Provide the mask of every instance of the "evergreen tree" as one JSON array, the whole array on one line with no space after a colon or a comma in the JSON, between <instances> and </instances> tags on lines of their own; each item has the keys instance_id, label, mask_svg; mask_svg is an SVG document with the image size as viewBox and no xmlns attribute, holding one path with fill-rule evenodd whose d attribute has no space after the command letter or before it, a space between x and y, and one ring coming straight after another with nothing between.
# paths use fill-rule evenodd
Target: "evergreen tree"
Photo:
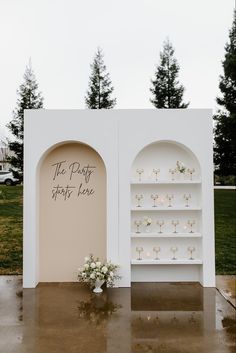
<instances>
[{"instance_id":1,"label":"evergreen tree","mask_svg":"<svg viewBox=\"0 0 236 353\"><path fill-rule=\"evenodd\" d=\"M150 99L151 103L157 108L187 108L190 103L184 103L183 100L184 87L180 84L178 80L179 66L174 56L174 49L171 43L167 40L168 41L164 41L163 50L160 54L160 62L159 66L157 66L154 80L151 80L151 86L150 90L153 95L153 99Z\"/></svg>"},{"instance_id":2,"label":"evergreen tree","mask_svg":"<svg viewBox=\"0 0 236 353\"><path fill-rule=\"evenodd\" d=\"M13 118L11 122L7 126L15 137L15 141L9 141L9 146L10 150L14 152L13 156L9 156L8 160L15 170L19 171L23 177L23 151L24 129L24 109L38 109L43 108L43 99L40 92L38 92L38 85L33 71L31 65L31 61L27 66L23 77L24 79L17 92L18 96L16 107L13 113Z\"/></svg>"},{"instance_id":3,"label":"evergreen tree","mask_svg":"<svg viewBox=\"0 0 236 353\"><path fill-rule=\"evenodd\" d=\"M223 74L220 78L219 86L222 96L217 98L217 103L222 107L214 117L216 123L215 126L215 135L214 158L216 173L219 176L236 175L236 101L236 10L234 10L234 15L232 28L229 32L229 41L225 47L225 57L222 63L223 67Z\"/></svg>"},{"instance_id":4,"label":"evergreen tree","mask_svg":"<svg viewBox=\"0 0 236 353\"><path fill-rule=\"evenodd\" d=\"M91 66L92 73L90 77L89 86L86 97L85 96L86 107L90 109L110 109L114 107L116 103L116 99L110 97L114 89L111 84L111 81L109 77L109 73L106 72L106 67L104 63L102 49L98 48L94 58L94 60Z\"/></svg>"}]
</instances>

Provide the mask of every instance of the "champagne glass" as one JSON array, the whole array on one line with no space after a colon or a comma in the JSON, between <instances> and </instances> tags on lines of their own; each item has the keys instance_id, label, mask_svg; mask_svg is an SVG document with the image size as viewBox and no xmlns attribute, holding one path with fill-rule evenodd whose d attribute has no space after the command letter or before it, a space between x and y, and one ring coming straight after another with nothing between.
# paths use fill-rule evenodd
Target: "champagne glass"
<instances>
[{"instance_id":1,"label":"champagne glass","mask_svg":"<svg viewBox=\"0 0 236 353\"><path fill-rule=\"evenodd\" d=\"M134 223L137 229L136 228L136 233L140 233L140 226L142 225L142 221L140 220L135 220Z\"/></svg>"},{"instance_id":2,"label":"champagne glass","mask_svg":"<svg viewBox=\"0 0 236 353\"><path fill-rule=\"evenodd\" d=\"M136 200L137 198L138 203L136 207L141 207L140 201L143 199L143 195L141 194L137 195L135 195Z\"/></svg>"},{"instance_id":3,"label":"champagne glass","mask_svg":"<svg viewBox=\"0 0 236 353\"><path fill-rule=\"evenodd\" d=\"M142 260L141 256L141 252L143 252L143 247L136 247L136 251L137 251L139 255L137 259L138 260Z\"/></svg>"},{"instance_id":4,"label":"champagne glass","mask_svg":"<svg viewBox=\"0 0 236 353\"><path fill-rule=\"evenodd\" d=\"M164 220L157 220L156 223L159 227L159 233L164 233L162 231L162 227L164 224Z\"/></svg>"},{"instance_id":5,"label":"champagne glass","mask_svg":"<svg viewBox=\"0 0 236 353\"><path fill-rule=\"evenodd\" d=\"M196 221L194 220L188 220L187 224L190 226L190 233L194 233L192 229L193 225L197 224L196 223Z\"/></svg>"},{"instance_id":6,"label":"champagne glass","mask_svg":"<svg viewBox=\"0 0 236 353\"><path fill-rule=\"evenodd\" d=\"M190 179L192 182L192 179L193 181L192 176L195 171L195 169L194 168L190 169L192 168L188 168L187 171L190 175Z\"/></svg>"},{"instance_id":7,"label":"champagne glass","mask_svg":"<svg viewBox=\"0 0 236 353\"><path fill-rule=\"evenodd\" d=\"M190 256L189 260L194 260L193 255L192 257L192 253L196 250L195 246L188 246L188 251L190 252Z\"/></svg>"},{"instance_id":8,"label":"champagne glass","mask_svg":"<svg viewBox=\"0 0 236 353\"><path fill-rule=\"evenodd\" d=\"M157 183L158 179L157 176L160 171L160 169L153 169L153 173L155 174L155 180Z\"/></svg>"},{"instance_id":9,"label":"champagne glass","mask_svg":"<svg viewBox=\"0 0 236 353\"><path fill-rule=\"evenodd\" d=\"M172 233L177 233L176 228L178 224L179 226L179 221L177 220L172 220L172 224L174 227L174 232Z\"/></svg>"},{"instance_id":10,"label":"champagne glass","mask_svg":"<svg viewBox=\"0 0 236 353\"><path fill-rule=\"evenodd\" d=\"M184 194L184 198L186 202L185 207L189 207L189 201L191 198L191 194Z\"/></svg>"},{"instance_id":11,"label":"champagne glass","mask_svg":"<svg viewBox=\"0 0 236 353\"><path fill-rule=\"evenodd\" d=\"M156 202L156 200L160 197L156 194L151 194L151 198L153 201L153 206L151 207L157 207Z\"/></svg>"},{"instance_id":12,"label":"champagne glass","mask_svg":"<svg viewBox=\"0 0 236 353\"><path fill-rule=\"evenodd\" d=\"M169 203L168 206L168 207L172 207L171 201L174 197L174 195L170 194L171 195L167 194L166 197L167 198Z\"/></svg>"},{"instance_id":13,"label":"champagne glass","mask_svg":"<svg viewBox=\"0 0 236 353\"><path fill-rule=\"evenodd\" d=\"M141 176L144 172L144 169L136 169L137 174L138 172L139 177L139 181L141 181Z\"/></svg>"},{"instance_id":14,"label":"champagne glass","mask_svg":"<svg viewBox=\"0 0 236 353\"><path fill-rule=\"evenodd\" d=\"M172 260L176 260L177 259L175 255L178 250L178 247L177 246L173 246L172 245L171 250L173 253L173 255Z\"/></svg>"},{"instance_id":15,"label":"champagne glass","mask_svg":"<svg viewBox=\"0 0 236 353\"><path fill-rule=\"evenodd\" d=\"M155 251L156 257L155 255L155 260L159 260L158 256L158 252L159 253L161 249L160 246L154 246L153 249L154 253Z\"/></svg>"},{"instance_id":16,"label":"champagne glass","mask_svg":"<svg viewBox=\"0 0 236 353\"><path fill-rule=\"evenodd\" d=\"M176 172L176 169L171 169L173 168L169 169L169 173L171 174L171 180L174 181L175 180L174 176Z\"/></svg>"}]
</instances>

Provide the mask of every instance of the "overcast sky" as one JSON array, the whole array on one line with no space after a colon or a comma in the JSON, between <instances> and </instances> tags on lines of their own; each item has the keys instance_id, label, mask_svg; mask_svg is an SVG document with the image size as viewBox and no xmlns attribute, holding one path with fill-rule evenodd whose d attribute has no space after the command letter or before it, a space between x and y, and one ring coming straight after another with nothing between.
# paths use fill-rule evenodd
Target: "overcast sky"
<instances>
[{"instance_id":1,"label":"overcast sky","mask_svg":"<svg viewBox=\"0 0 236 353\"><path fill-rule=\"evenodd\" d=\"M215 97L219 92L218 88L219 76L222 72L221 62L225 53L224 48L233 19L234 0L69 0L0 0L0 41L1 45L0 68L0 138L9 133L4 127L11 118L17 99L16 90L22 82L22 77L27 63L31 57L33 69L44 97L45 108L68 109L85 108L84 97L87 89L91 62L98 45L103 49L105 56L104 60L111 77L117 102L116 108L154 108L149 100L150 96L149 88L164 41L168 36L175 49L175 55L180 65L180 81L185 87L185 101L190 101L190 108L209 108L216 109Z\"/></svg>"}]
</instances>

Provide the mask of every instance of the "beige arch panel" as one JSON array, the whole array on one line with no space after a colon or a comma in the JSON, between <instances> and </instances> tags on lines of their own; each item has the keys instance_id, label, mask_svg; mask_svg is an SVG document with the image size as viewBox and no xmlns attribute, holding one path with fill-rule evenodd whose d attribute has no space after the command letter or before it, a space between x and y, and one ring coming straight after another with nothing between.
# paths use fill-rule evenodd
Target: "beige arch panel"
<instances>
[{"instance_id":1,"label":"beige arch panel","mask_svg":"<svg viewBox=\"0 0 236 353\"><path fill-rule=\"evenodd\" d=\"M71 142L73 143L64 143L55 148L48 153L42 162L39 173L39 282L65 282L76 281L77 268L83 264L84 257L91 253L102 258L106 259L106 171L104 163L99 154L89 146L85 144Z\"/></svg>"}]
</instances>

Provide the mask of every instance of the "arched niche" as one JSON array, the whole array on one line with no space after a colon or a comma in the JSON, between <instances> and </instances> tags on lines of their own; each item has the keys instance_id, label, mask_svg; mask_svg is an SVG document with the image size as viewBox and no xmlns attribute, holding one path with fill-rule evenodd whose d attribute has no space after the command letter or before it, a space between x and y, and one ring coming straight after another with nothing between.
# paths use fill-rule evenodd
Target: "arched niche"
<instances>
[{"instance_id":1,"label":"arched niche","mask_svg":"<svg viewBox=\"0 0 236 353\"><path fill-rule=\"evenodd\" d=\"M174 141L157 141L159 142L154 142L144 147L136 156L132 165L132 170L131 174L132 179L136 179L137 175L136 169L144 169L144 173L142 177L145 179L151 179L153 176L153 169L156 168L162 169L160 171L159 178L163 180L168 180L170 176L169 171L170 168L176 168L176 162L180 161L185 164L186 168L195 168L194 178L199 179L201 176L201 169L198 161L195 155L189 148L184 145Z\"/></svg>"},{"instance_id":2,"label":"arched niche","mask_svg":"<svg viewBox=\"0 0 236 353\"><path fill-rule=\"evenodd\" d=\"M74 142L70 142L60 144L49 150L40 162L38 173L39 223L39 230L38 239L39 247L38 262L39 282L59 282L76 281L77 268L83 264L84 257L91 253L103 259L106 258L106 169L103 161L99 154L92 148L84 143Z\"/></svg>"},{"instance_id":3,"label":"arched niche","mask_svg":"<svg viewBox=\"0 0 236 353\"><path fill-rule=\"evenodd\" d=\"M131 168L131 251L131 282L163 282L200 281L200 269L203 263L202 248L202 221L201 170L199 162L193 152L185 146L175 141L158 141L145 146L136 156ZM177 161L181 162L189 169L194 170L192 176L188 173L182 174L177 172L172 175L169 169L175 169ZM189 259L189 246L195 247L194 254L194 259ZM173 257L172 248L177 247L177 261ZM157 246L161 247L156 261L156 254L153 249ZM150 219L151 223L149 227L145 227L145 219ZM138 256L137 249L142 247L141 260ZM159 169L157 180L153 169ZM137 170L143 170L140 180ZM137 201L138 195L142 195L141 202ZM185 195L191 195L187 203ZM158 196L154 203L152 196ZM178 221L176 228L172 223ZM194 221L192 228L188 223ZM141 222L138 229L136 222ZM161 229L158 223L163 222ZM169 194L173 198L169 201Z\"/></svg>"}]
</instances>

